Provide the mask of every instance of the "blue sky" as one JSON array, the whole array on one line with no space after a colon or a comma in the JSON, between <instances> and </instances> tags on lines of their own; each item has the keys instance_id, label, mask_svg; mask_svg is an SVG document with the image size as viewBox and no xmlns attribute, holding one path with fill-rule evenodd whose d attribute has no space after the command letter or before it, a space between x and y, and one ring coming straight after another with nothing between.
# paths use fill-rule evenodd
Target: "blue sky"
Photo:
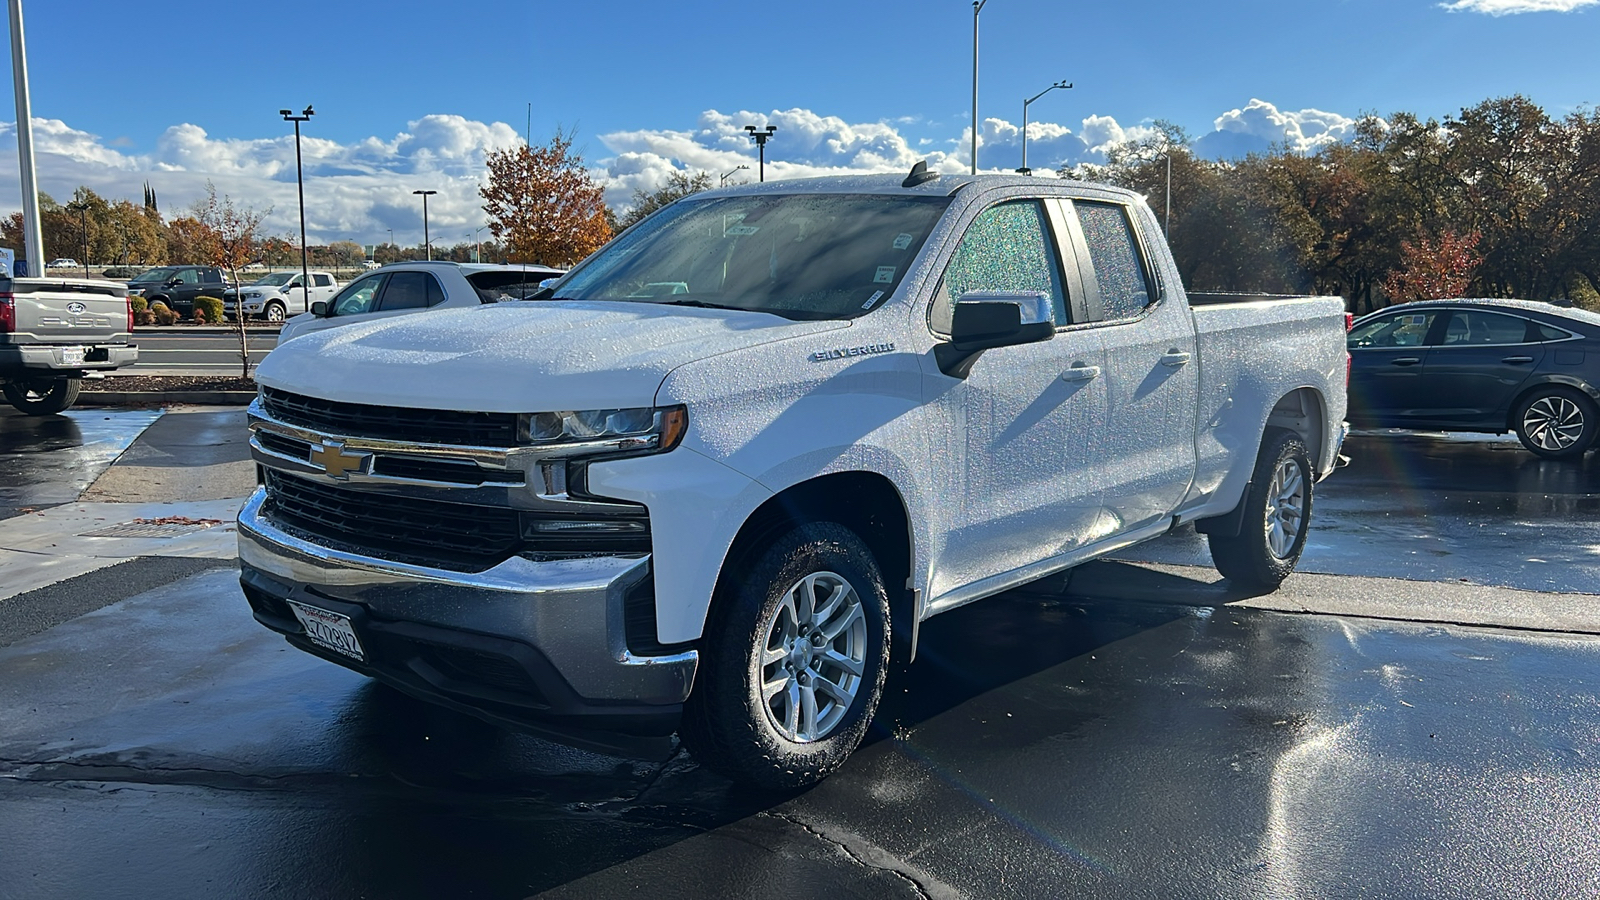
<instances>
[{"instance_id":1,"label":"blue sky","mask_svg":"<svg viewBox=\"0 0 1600 900\"><path fill-rule=\"evenodd\" d=\"M683 0L673 3L570 3L488 0L472 4L282 0L266 5L193 0L24 0L41 186L61 198L83 183L106 195L138 200L144 180L156 186L168 213L193 201L209 178L221 193L272 211L269 226L285 233L296 223L293 138L275 110L313 103L318 114L306 128L307 201L312 240L421 240L415 188L440 190L429 207L436 241L454 241L483 223L475 196L485 150L517 142L531 120L536 144L560 127L571 131L614 207L678 170L723 172L756 159L741 126L778 124L768 150L768 178L860 171L901 171L921 157L947 172L966 169L971 95L972 5L962 1L874 3L817 0L797 6ZM1061 78L1076 87L1050 93L1030 107L1029 161L1035 168L1100 158L1108 143L1138 135L1154 118L1176 121L1212 148L1245 149L1283 140L1306 149L1344 135L1355 116L1403 110L1440 118L1490 97L1522 92L1558 116L1600 100L1600 0L1222 0L1068 4L1043 0L990 0L981 15L980 167L995 170L1020 164L1021 101ZM0 211L17 207L14 125L0 128Z\"/></svg>"}]
</instances>

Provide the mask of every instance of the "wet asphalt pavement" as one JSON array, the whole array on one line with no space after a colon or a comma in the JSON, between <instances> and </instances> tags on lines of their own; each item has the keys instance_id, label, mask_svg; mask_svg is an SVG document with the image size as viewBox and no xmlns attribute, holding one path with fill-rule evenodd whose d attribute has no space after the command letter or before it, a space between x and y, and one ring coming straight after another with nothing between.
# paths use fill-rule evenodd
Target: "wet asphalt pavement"
<instances>
[{"instance_id":1,"label":"wet asphalt pavement","mask_svg":"<svg viewBox=\"0 0 1600 900\"><path fill-rule=\"evenodd\" d=\"M0 520L32 509L74 501L149 425L161 416L161 410L79 408L51 416L26 416L0 403Z\"/></svg>"},{"instance_id":2,"label":"wet asphalt pavement","mask_svg":"<svg viewBox=\"0 0 1600 900\"><path fill-rule=\"evenodd\" d=\"M926 622L917 663L893 675L871 739L833 779L797 797L752 796L699 769L685 754L631 761L570 750L428 707L290 648L251 620L231 571L214 570L158 587L0 649L0 898L107 896L554 897L1047 897L1561 897L1600 896L1600 638L1579 635L1411 623L1211 605L1203 582L1109 562L1084 566L1063 593L1055 582L978 603ZM1560 470L1492 440L1354 437L1355 464L1322 485L1308 569L1415 598L1422 619L1431 596L1461 581L1597 593L1596 456ZM1152 558L1194 563L1195 539L1181 532L1142 548Z\"/></svg>"}]
</instances>

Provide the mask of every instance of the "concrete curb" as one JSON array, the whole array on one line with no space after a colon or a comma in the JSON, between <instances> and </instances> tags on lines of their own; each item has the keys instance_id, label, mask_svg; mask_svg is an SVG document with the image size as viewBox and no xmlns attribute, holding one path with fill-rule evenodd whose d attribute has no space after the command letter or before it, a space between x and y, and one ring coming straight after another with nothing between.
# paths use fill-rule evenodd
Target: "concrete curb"
<instances>
[{"instance_id":1,"label":"concrete curb","mask_svg":"<svg viewBox=\"0 0 1600 900\"><path fill-rule=\"evenodd\" d=\"M89 405L116 406L178 404L227 405L247 405L257 397L256 391L179 391L85 391L80 394L80 402Z\"/></svg>"}]
</instances>

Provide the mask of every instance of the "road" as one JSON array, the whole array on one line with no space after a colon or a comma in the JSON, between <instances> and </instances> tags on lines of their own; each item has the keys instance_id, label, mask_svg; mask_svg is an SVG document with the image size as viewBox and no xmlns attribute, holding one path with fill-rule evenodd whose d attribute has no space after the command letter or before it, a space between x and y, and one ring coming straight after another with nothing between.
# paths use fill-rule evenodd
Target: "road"
<instances>
[{"instance_id":1,"label":"road","mask_svg":"<svg viewBox=\"0 0 1600 900\"><path fill-rule=\"evenodd\" d=\"M1353 465L1322 485L1308 568L1271 596L1245 596L1194 562L1195 538L1183 531L1140 549L1160 562L1108 561L929 620L916 662L895 672L870 740L835 777L799 796L753 796L700 769L682 752L629 761L571 750L432 709L292 649L251 621L229 569L118 576L121 566L0 602L0 617L99 592L102 608L0 646L0 896L684 897L778 895L789 897L1371 897L1596 896L1600 889L1600 588L1581 568L1597 543L1587 511L1600 495L1596 462L1529 465L1500 441L1364 434L1352 440ZM181 411L166 414L160 443L175 460L190 452ZM72 449L11 447L12 423L0 419L0 452L48 456ZM142 435L124 456L150 460ZM217 423L197 415L196 435ZM103 453L81 463L104 470Z\"/></svg>"},{"instance_id":2,"label":"road","mask_svg":"<svg viewBox=\"0 0 1600 900\"><path fill-rule=\"evenodd\" d=\"M175 327L170 329L144 329L135 331L135 341L139 347L139 360L135 366L122 370L122 374L151 375L234 375L240 371L239 344L236 333L218 328L192 329ZM252 363L257 364L276 344L277 332L275 328L252 326L247 337Z\"/></svg>"}]
</instances>

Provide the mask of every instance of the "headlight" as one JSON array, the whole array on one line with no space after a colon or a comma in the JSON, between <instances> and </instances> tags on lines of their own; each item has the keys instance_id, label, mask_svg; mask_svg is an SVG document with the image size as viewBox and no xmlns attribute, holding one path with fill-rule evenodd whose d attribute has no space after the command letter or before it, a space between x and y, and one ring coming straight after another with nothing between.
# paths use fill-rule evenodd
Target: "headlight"
<instances>
[{"instance_id":1,"label":"headlight","mask_svg":"<svg viewBox=\"0 0 1600 900\"><path fill-rule=\"evenodd\" d=\"M596 453L664 452L677 446L687 429L687 410L682 406L662 408L642 408L547 412L524 415L519 422L519 442L538 446L565 447Z\"/></svg>"}]
</instances>

